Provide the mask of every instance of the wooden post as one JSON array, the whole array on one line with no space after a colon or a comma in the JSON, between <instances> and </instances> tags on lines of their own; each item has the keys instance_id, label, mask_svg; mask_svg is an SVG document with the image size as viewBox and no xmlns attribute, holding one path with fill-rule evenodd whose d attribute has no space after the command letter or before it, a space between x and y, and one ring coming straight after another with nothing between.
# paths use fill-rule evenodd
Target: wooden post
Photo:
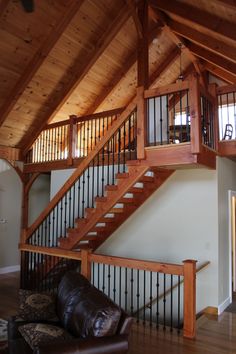
<instances>
[{"instance_id":1,"label":"wooden post","mask_svg":"<svg viewBox=\"0 0 236 354\"><path fill-rule=\"evenodd\" d=\"M218 151L219 141L219 127L218 112L218 108L217 89L217 84L213 83L208 86L208 90L214 100L213 106L214 124L214 140L215 150Z\"/></svg>"},{"instance_id":2,"label":"wooden post","mask_svg":"<svg viewBox=\"0 0 236 354\"><path fill-rule=\"evenodd\" d=\"M146 135L146 107L144 95L144 88L143 86L137 88L137 159L145 159L145 155Z\"/></svg>"},{"instance_id":3,"label":"wooden post","mask_svg":"<svg viewBox=\"0 0 236 354\"><path fill-rule=\"evenodd\" d=\"M184 309L183 320L184 324L183 327L183 333L184 337L194 339L196 334L196 264L197 260L183 260L184 266Z\"/></svg>"},{"instance_id":4,"label":"wooden post","mask_svg":"<svg viewBox=\"0 0 236 354\"><path fill-rule=\"evenodd\" d=\"M138 5L138 17L142 28L142 34L139 38L138 43L137 68L137 131L137 159L145 159L145 153L146 123L146 113L144 95L144 90L148 88L149 84L149 55L148 32L148 5L146 0L142 0Z\"/></svg>"},{"instance_id":5,"label":"wooden post","mask_svg":"<svg viewBox=\"0 0 236 354\"><path fill-rule=\"evenodd\" d=\"M70 117L69 131L68 134L68 156L67 161L68 165L72 165L73 164L73 160L75 156L76 143L77 135L76 125L75 120L76 116L72 115Z\"/></svg>"},{"instance_id":6,"label":"wooden post","mask_svg":"<svg viewBox=\"0 0 236 354\"><path fill-rule=\"evenodd\" d=\"M197 75L191 75L189 83L189 90L190 108L191 130L191 152L194 154L198 154L201 152L202 146L202 139L201 118L201 112L200 93L200 89L198 77Z\"/></svg>"},{"instance_id":7,"label":"wooden post","mask_svg":"<svg viewBox=\"0 0 236 354\"><path fill-rule=\"evenodd\" d=\"M87 278L90 282L91 276L91 263L89 255L90 255L92 251L91 249L87 249L83 250L82 248L81 253L81 274Z\"/></svg>"}]
</instances>

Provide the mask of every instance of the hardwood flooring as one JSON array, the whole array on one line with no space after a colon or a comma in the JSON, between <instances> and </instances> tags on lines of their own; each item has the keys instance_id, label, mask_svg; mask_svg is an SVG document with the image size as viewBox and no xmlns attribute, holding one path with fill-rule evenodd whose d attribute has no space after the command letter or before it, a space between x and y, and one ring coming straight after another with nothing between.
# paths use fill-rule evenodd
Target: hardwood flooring
<instances>
[{"instance_id":1,"label":"hardwood flooring","mask_svg":"<svg viewBox=\"0 0 236 354\"><path fill-rule=\"evenodd\" d=\"M195 340L184 339L181 334L179 336L176 332L170 333L168 329L164 332L161 330L158 331L154 328L145 327L141 324L134 323L130 338L130 347L129 354L215 354L236 354L236 313L225 312L217 318L216 316L210 316L201 318L197 332L197 336ZM17 312L18 304L19 273L10 273L5 275L0 275L0 318L7 318Z\"/></svg>"}]
</instances>

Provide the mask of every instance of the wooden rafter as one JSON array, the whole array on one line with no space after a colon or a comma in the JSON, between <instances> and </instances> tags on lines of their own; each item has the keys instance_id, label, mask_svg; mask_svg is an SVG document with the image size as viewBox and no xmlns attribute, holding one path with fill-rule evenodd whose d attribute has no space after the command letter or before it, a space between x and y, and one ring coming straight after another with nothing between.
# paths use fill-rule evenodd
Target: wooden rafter
<instances>
[{"instance_id":1,"label":"wooden rafter","mask_svg":"<svg viewBox=\"0 0 236 354\"><path fill-rule=\"evenodd\" d=\"M217 16L211 13L206 12L189 4L183 3L180 7L180 3L176 0L167 1L165 0L149 0L149 4L154 8L157 8L165 12L170 13L176 15L181 18L186 19L190 22L194 23L204 28L209 30L214 33L232 40L235 41L236 37L235 24Z\"/></svg>"},{"instance_id":2,"label":"wooden rafter","mask_svg":"<svg viewBox=\"0 0 236 354\"><path fill-rule=\"evenodd\" d=\"M133 19L137 32L139 37L142 38L143 34L142 27L142 25L138 17L136 10L136 5L134 1L135 0L126 0L126 2L129 8L130 13Z\"/></svg>"},{"instance_id":3,"label":"wooden rafter","mask_svg":"<svg viewBox=\"0 0 236 354\"><path fill-rule=\"evenodd\" d=\"M86 75L114 38L128 19L130 16L126 6L123 6L113 22L112 21L110 25L96 44L95 48L89 54L86 58L83 58L83 65L81 65L81 58L79 57L71 70L74 74L60 92L57 96L52 102L45 118L44 122L37 126L33 133L27 134L21 144L26 151L32 144L35 139L40 133L44 128L46 124L50 121L64 104L75 89Z\"/></svg>"},{"instance_id":4,"label":"wooden rafter","mask_svg":"<svg viewBox=\"0 0 236 354\"><path fill-rule=\"evenodd\" d=\"M2 107L0 113L0 126L3 124L6 118L14 106L18 99L21 94L25 89L36 72L42 64L47 56L61 36L64 31L74 16L81 6L84 0L74 0L71 4L67 9L51 32L51 33L47 39L37 51L29 63L26 69L17 82L15 86Z\"/></svg>"},{"instance_id":5,"label":"wooden rafter","mask_svg":"<svg viewBox=\"0 0 236 354\"><path fill-rule=\"evenodd\" d=\"M197 56L221 68L230 73L236 73L236 64L231 62L232 61L228 61L220 56L213 53L195 44L191 43L189 43L189 46L188 46L192 53Z\"/></svg>"},{"instance_id":6,"label":"wooden rafter","mask_svg":"<svg viewBox=\"0 0 236 354\"><path fill-rule=\"evenodd\" d=\"M225 6L226 7L232 10L236 11L236 0L214 0L215 2Z\"/></svg>"},{"instance_id":7,"label":"wooden rafter","mask_svg":"<svg viewBox=\"0 0 236 354\"><path fill-rule=\"evenodd\" d=\"M204 83L204 79L202 75L201 66L198 59L192 54L183 38L174 33L168 24L169 19L164 13L160 11L155 7L154 6L152 13L152 17L156 16L156 21L158 21L162 24L163 28L163 30L166 34L175 44L179 46L181 45L182 51L182 52L186 54L193 64L202 81L202 83Z\"/></svg>"},{"instance_id":8,"label":"wooden rafter","mask_svg":"<svg viewBox=\"0 0 236 354\"><path fill-rule=\"evenodd\" d=\"M236 48L231 45L229 45L223 41L219 39L216 39L210 36L197 31L190 27L178 22L169 19L168 24L175 33L211 51L219 55L236 63Z\"/></svg>"},{"instance_id":9,"label":"wooden rafter","mask_svg":"<svg viewBox=\"0 0 236 354\"><path fill-rule=\"evenodd\" d=\"M205 62L203 65L204 69L208 71L218 78L222 79L230 84L236 84L236 76L213 64L208 62Z\"/></svg>"},{"instance_id":10,"label":"wooden rafter","mask_svg":"<svg viewBox=\"0 0 236 354\"><path fill-rule=\"evenodd\" d=\"M109 86L105 87L103 91L101 93L96 99L93 104L85 114L88 115L94 113L98 108L111 93L115 88L121 80L128 72L135 63L137 59L137 55L136 48L135 50L126 60L124 64L121 69L118 70L111 81L110 80ZM154 38L158 37L162 30L160 26L155 26L155 28L150 31L148 39L150 45Z\"/></svg>"}]
</instances>

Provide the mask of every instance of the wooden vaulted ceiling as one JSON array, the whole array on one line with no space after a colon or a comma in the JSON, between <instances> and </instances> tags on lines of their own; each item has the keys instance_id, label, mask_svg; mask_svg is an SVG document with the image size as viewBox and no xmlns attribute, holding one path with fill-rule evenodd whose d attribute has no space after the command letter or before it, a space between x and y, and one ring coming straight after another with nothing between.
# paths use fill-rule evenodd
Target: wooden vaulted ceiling
<instances>
[{"instance_id":1,"label":"wooden vaulted ceiling","mask_svg":"<svg viewBox=\"0 0 236 354\"><path fill-rule=\"evenodd\" d=\"M25 12L20 0L0 0L0 145L26 149L34 140L46 123L68 119L71 114L83 115L125 106L135 94L137 85L137 45L140 34L140 24L136 9L140 0L35 0L35 10L30 13ZM209 72L227 83L236 83L236 0L231 0L147 0L149 4L149 65L150 85L162 86L177 81L180 71L180 53L179 44L182 44L181 64L186 76L194 68L202 77L206 77Z\"/></svg>"}]
</instances>

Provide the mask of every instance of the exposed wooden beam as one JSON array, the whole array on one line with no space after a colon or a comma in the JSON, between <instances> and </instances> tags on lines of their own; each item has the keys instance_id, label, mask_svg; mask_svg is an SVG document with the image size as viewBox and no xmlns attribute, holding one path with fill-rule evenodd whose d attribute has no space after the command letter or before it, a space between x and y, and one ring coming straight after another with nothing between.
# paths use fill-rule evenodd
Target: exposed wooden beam
<instances>
[{"instance_id":1,"label":"exposed wooden beam","mask_svg":"<svg viewBox=\"0 0 236 354\"><path fill-rule=\"evenodd\" d=\"M21 94L25 89L36 72L42 64L45 59L56 43L66 28L81 6L84 0L74 0L71 4L67 9L51 32L47 39L44 41L42 45L37 51L29 63L26 69L17 82L11 93L9 93L8 98L5 102L1 109L0 114L0 126L2 125L9 113L11 111L18 99Z\"/></svg>"},{"instance_id":2,"label":"exposed wooden beam","mask_svg":"<svg viewBox=\"0 0 236 354\"><path fill-rule=\"evenodd\" d=\"M207 70L215 76L221 79L222 79L228 83L232 84L236 84L236 76L213 64L208 62L205 62L203 65L204 69Z\"/></svg>"},{"instance_id":3,"label":"exposed wooden beam","mask_svg":"<svg viewBox=\"0 0 236 354\"><path fill-rule=\"evenodd\" d=\"M163 13L156 8L154 6L153 11L154 9L153 16L156 15L156 20L160 22L163 26L163 30L166 34L175 44L179 46L181 45L182 51L182 52L186 54L193 64L202 81L203 85L204 83L204 79L202 76L201 66L198 59L192 54L183 38L174 33L168 24L169 18Z\"/></svg>"},{"instance_id":4,"label":"exposed wooden beam","mask_svg":"<svg viewBox=\"0 0 236 354\"><path fill-rule=\"evenodd\" d=\"M236 73L236 64L231 62L232 61L228 61L220 56L217 55L195 44L191 43L189 43L188 47L191 52L195 55L219 67L232 74Z\"/></svg>"},{"instance_id":5,"label":"exposed wooden beam","mask_svg":"<svg viewBox=\"0 0 236 354\"><path fill-rule=\"evenodd\" d=\"M47 115L45 118L44 122L37 126L33 133L31 132L25 136L23 140L20 144L26 150L30 147L35 139L40 133L44 128L47 123L52 119L64 104L74 90L86 75L114 38L128 19L130 16L126 6L123 6L117 15L115 19L111 23L100 39L96 44L94 49L90 52L86 58L83 58L83 65L81 65L81 58L79 57L71 70L73 74L66 84L51 103L50 108L46 113Z\"/></svg>"},{"instance_id":6,"label":"exposed wooden beam","mask_svg":"<svg viewBox=\"0 0 236 354\"><path fill-rule=\"evenodd\" d=\"M138 17L141 23L142 27L142 38L139 38L138 43L137 64L137 87L142 86L146 89L149 85L148 81L149 79L149 55L148 34L148 6L146 0L142 0L139 5L138 8Z\"/></svg>"},{"instance_id":7,"label":"exposed wooden beam","mask_svg":"<svg viewBox=\"0 0 236 354\"><path fill-rule=\"evenodd\" d=\"M219 39L216 39L210 36L197 31L190 27L178 22L169 19L168 24L175 33L211 51L219 55L236 63L236 48L231 45L229 45L223 41Z\"/></svg>"},{"instance_id":8,"label":"exposed wooden beam","mask_svg":"<svg viewBox=\"0 0 236 354\"><path fill-rule=\"evenodd\" d=\"M225 8L226 7L232 10L236 11L236 0L214 0L215 2L221 4L222 6L223 4Z\"/></svg>"},{"instance_id":9,"label":"exposed wooden beam","mask_svg":"<svg viewBox=\"0 0 236 354\"><path fill-rule=\"evenodd\" d=\"M116 73L111 81L110 82L108 87L107 85L104 89L96 99L90 108L86 111L85 115L89 115L95 112L103 102L111 93L115 88L121 80L128 72L136 62L137 58L137 54L136 49L135 50L126 60L122 66ZM155 26L155 28L150 31L148 39L150 45L154 38L158 37L161 32L162 32L162 28L159 26Z\"/></svg>"},{"instance_id":10,"label":"exposed wooden beam","mask_svg":"<svg viewBox=\"0 0 236 354\"><path fill-rule=\"evenodd\" d=\"M136 28L139 38L142 38L143 36L142 24L141 23L137 14L136 8L136 4L135 4L134 0L126 0L126 2L128 6Z\"/></svg>"},{"instance_id":11,"label":"exposed wooden beam","mask_svg":"<svg viewBox=\"0 0 236 354\"><path fill-rule=\"evenodd\" d=\"M0 145L0 158L9 161L19 161L21 156L21 151L19 149L11 147L8 147Z\"/></svg>"},{"instance_id":12,"label":"exposed wooden beam","mask_svg":"<svg viewBox=\"0 0 236 354\"><path fill-rule=\"evenodd\" d=\"M176 0L167 1L165 0L149 0L149 4L154 8L158 8L165 12L173 14L177 16L202 27L209 30L214 33L225 37L234 41L236 40L235 24L206 11L195 7L189 4L184 3L184 4Z\"/></svg>"},{"instance_id":13,"label":"exposed wooden beam","mask_svg":"<svg viewBox=\"0 0 236 354\"><path fill-rule=\"evenodd\" d=\"M152 74L150 77L149 82L150 82L150 86L153 86L162 73L164 72L176 61L180 54L180 51L178 47L176 47L170 51L166 56L165 54L165 58L158 67Z\"/></svg>"}]
</instances>

